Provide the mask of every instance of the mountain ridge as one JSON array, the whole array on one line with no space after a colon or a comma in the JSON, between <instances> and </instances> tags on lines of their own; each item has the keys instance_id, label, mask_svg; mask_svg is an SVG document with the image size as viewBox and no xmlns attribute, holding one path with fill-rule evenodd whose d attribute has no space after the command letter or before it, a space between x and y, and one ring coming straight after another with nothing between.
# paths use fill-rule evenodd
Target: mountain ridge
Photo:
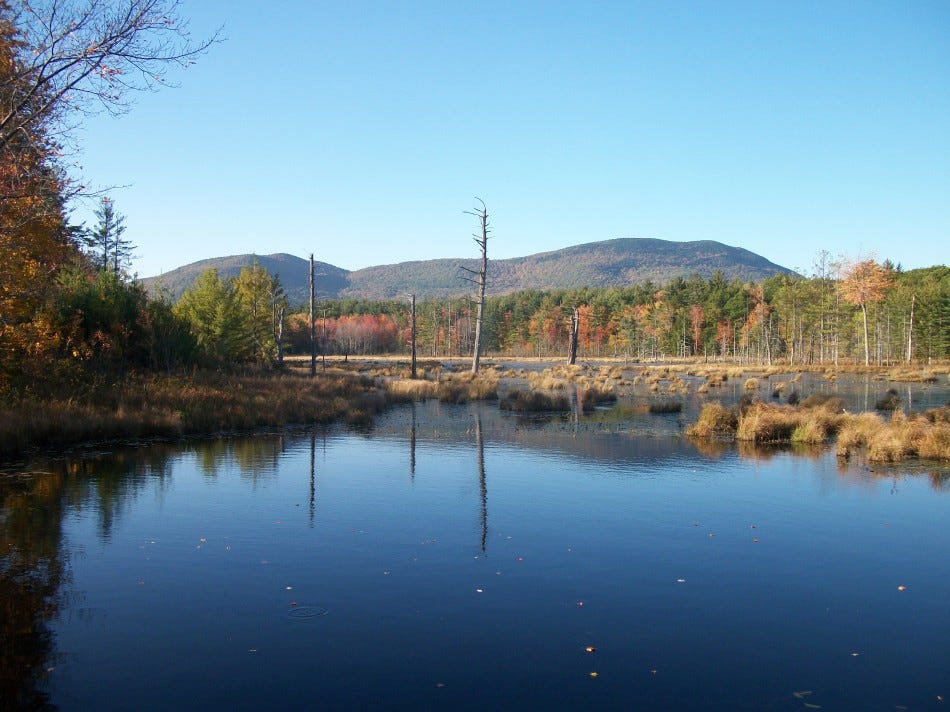
<instances>
[{"instance_id":1,"label":"mountain ridge","mask_svg":"<svg viewBox=\"0 0 950 712\"><path fill-rule=\"evenodd\" d=\"M749 250L710 240L675 242L652 238L613 238L514 258L492 259L489 253L489 293L495 295L531 289L544 290L627 286L648 281L663 283L677 276L687 277L696 273L707 278L719 270L729 279L759 281L775 274L795 274L791 271ZM416 260L368 267L351 271L323 262L315 262L315 293L320 300L352 298L375 300L397 299L414 292L419 298L441 298L466 295L472 290L460 267L478 269L480 259L474 257ZM293 304L306 301L309 292L309 261L283 252L268 255L245 254L205 259L185 265L159 276L144 278L139 282L154 294L165 292L171 299L178 299L204 269L215 268L225 278L236 276L242 267L257 262L272 274L278 274Z\"/></svg>"}]
</instances>

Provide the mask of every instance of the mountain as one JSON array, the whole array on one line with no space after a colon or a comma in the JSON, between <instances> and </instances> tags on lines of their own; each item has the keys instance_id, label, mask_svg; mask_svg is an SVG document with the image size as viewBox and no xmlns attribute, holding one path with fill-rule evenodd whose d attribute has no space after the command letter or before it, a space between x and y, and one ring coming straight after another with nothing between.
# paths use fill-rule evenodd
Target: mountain
<instances>
[{"instance_id":1,"label":"mountain","mask_svg":"<svg viewBox=\"0 0 950 712\"><path fill-rule=\"evenodd\" d=\"M656 239L622 238L584 244L518 258L489 259L488 293L496 295L530 289L550 290L563 288L625 286L650 280L661 284L675 277L697 274L707 278L720 270L729 280L758 281L776 274L792 272L752 252L713 241L673 242ZM395 299L414 292L419 298L458 296L470 293L472 285L465 281L460 266L475 270L480 262L473 258L448 259L444 258L376 266L350 271L322 262L315 263L315 291L320 300L334 298ZM264 256L244 255L207 259L184 266L160 276L141 279L142 284L153 293L164 290L175 300L189 287L203 270L215 267L223 277L236 276L242 267L256 261L271 273L279 275L292 303L305 302L308 294L308 260L282 253Z\"/></svg>"}]
</instances>

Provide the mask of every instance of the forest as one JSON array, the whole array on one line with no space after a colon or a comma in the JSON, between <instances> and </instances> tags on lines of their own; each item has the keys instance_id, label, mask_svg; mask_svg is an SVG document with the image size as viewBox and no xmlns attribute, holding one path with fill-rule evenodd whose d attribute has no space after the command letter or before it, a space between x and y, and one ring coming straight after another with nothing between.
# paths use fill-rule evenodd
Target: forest
<instances>
[{"instance_id":1,"label":"forest","mask_svg":"<svg viewBox=\"0 0 950 712\"><path fill-rule=\"evenodd\" d=\"M821 255L819 273L811 277L777 276L759 283L730 282L722 276L677 278L659 286L648 281L621 289L609 288L521 292L487 298L484 340L485 352L494 355L549 358L567 355L571 314L575 307L580 318L578 333L579 356L590 358L616 357L642 361L687 358L745 363L802 365L889 364L904 361L932 362L950 357L950 268L942 266L906 271L890 263L871 260L833 264ZM316 330L321 349L337 354L405 353L408 347L409 303L344 300L320 303ZM459 356L472 353L473 303L467 298L419 301L416 317L418 353L430 356ZM285 333L289 350L295 353L309 353L309 320L307 312L297 311L289 316Z\"/></svg>"}]
</instances>

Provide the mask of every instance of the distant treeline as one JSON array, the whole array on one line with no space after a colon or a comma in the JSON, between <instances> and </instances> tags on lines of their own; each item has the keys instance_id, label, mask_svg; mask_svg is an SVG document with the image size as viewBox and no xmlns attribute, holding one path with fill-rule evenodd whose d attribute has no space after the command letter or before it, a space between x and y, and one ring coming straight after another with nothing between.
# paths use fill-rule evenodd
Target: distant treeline
<instances>
[{"instance_id":1,"label":"distant treeline","mask_svg":"<svg viewBox=\"0 0 950 712\"><path fill-rule=\"evenodd\" d=\"M777 276L759 283L744 283L721 276L678 278L661 285L648 282L628 287L521 292L491 297L487 301L484 341L487 354L551 357L567 354L571 313L575 307L580 318L578 355L589 357L626 357L643 360L688 357L761 363L782 362L791 364L892 363L910 358L918 362L950 358L950 268L942 266L908 271L867 260L815 277ZM335 354L399 353L408 351L409 300L380 302L348 299L320 303L315 324L320 349ZM473 305L464 298L419 301L416 316L417 347L420 355L465 355L471 352L474 324ZM310 333L307 313L291 314L285 331L288 346L294 353L309 353Z\"/></svg>"}]
</instances>

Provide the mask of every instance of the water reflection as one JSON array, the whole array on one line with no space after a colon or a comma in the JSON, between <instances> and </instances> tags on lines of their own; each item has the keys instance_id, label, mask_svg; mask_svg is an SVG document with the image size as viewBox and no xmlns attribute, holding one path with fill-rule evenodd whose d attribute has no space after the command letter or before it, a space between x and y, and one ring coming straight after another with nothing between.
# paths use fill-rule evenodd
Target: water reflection
<instances>
[{"instance_id":1,"label":"water reflection","mask_svg":"<svg viewBox=\"0 0 950 712\"><path fill-rule=\"evenodd\" d=\"M484 442L482 434L481 417L476 415L475 428L479 489L480 496L481 550L485 553L488 533L488 504L485 465Z\"/></svg>"},{"instance_id":2,"label":"water reflection","mask_svg":"<svg viewBox=\"0 0 950 712\"><path fill-rule=\"evenodd\" d=\"M924 481L940 496L950 492L950 469L918 464L887 468L839 461L826 449L785 447L767 449L712 442L694 443L677 436L644 437L627 430L606 411L528 429L490 403L461 406L414 404L383 419L372 433L335 438L323 430L140 448L30 464L35 475L0 478L0 699L22 709L49 709L48 678L57 675L61 657L50 626L68 619L85 591L76 589L73 559L89 530L104 556L120 548L123 526L132 511L152 516L174 497L203 496L200 505L212 504L226 486L229 497L255 496L251 509L273 507L261 518L227 510L228 525L244 536L233 551L207 548L189 571L218 566L233 576L220 586L241 615L250 616L257 628L274 627L269 605L243 602L244 589L264 588L267 567L279 570L279 593L291 585L320 605L335 594L336 635L351 636L360 619L386 622L388 632L414 631L426 602L438 611L432 619L464 621L459 635L472 636L470 618L490 628L484 613L454 588L442 588L433 571L454 571L453 586L462 581L482 587L485 571L471 569L474 541L483 554L492 546L491 576L505 569L496 586L505 586L521 624L540 638L553 633L538 620L576 612L576 601L594 591L604 606L623 595L642 595L649 573L661 569L671 582L681 575L663 556L700 571L710 550L725 567L758 576L784 553L769 547L782 531L776 527L754 551L728 559L743 543L727 529L715 540L704 538L702 556L691 559L691 518L722 500L758 515L763 508L774 520L815 504L823 511L802 521L821 528L828 512L842 512L841 526L847 526L859 507L830 501L843 490L893 495L881 498L905 507L924 502L932 516L934 506L920 494ZM619 601L611 616L590 605L583 613L606 629L629 618L629 603ZM543 567L511 569L509 561L530 546ZM664 616L663 595L652 589L637 605ZM857 531L880 547L897 545L864 521ZM316 517L317 438L321 438L321 518ZM655 629L645 623L621 632L657 642ZM699 597L676 610L703 622ZM565 551L579 541L590 558L580 566ZM206 612L220 610L199 591L191 603ZM571 591L567 606L543 598L561 589ZM369 654L378 655L377 628L364 636ZM492 523L489 528L487 468L493 471ZM564 629L586 635L592 623L560 623ZM526 529L532 532L510 547L503 535ZM722 596L727 586L712 569L706 574L721 587L706 592ZM935 600L945 587L942 579L933 578L928 596ZM203 536L207 521L202 510L190 525ZM804 536L808 529L792 516L785 525ZM376 539L359 528L368 521L378 528ZM279 601L281 622L293 598ZM368 669L349 659L351 675ZM297 530L285 519L288 511L297 513ZM321 616L319 625L333 626L334 616ZM301 649L316 656L310 636ZM770 476L742 479L750 469ZM168 578L188 578L172 566ZM440 476L418 478L431 466ZM348 619L342 602L358 608ZM730 604L724 597L714 602L728 612ZM788 543L793 554L808 542ZM479 532L475 536L471 518L477 512ZM120 607L135 604L116 595ZM405 478L408 444L410 482ZM227 641L233 630L216 631ZM404 608L409 618L393 622ZM393 572L382 584L380 571ZM576 506L589 496L593 505Z\"/></svg>"},{"instance_id":3,"label":"water reflection","mask_svg":"<svg viewBox=\"0 0 950 712\"><path fill-rule=\"evenodd\" d=\"M312 431L310 435L309 450L310 457L309 466L309 525L312 530L314 524L315 510L315 464L316 442L316 433Z\"/></svg>"}]
</instances>

